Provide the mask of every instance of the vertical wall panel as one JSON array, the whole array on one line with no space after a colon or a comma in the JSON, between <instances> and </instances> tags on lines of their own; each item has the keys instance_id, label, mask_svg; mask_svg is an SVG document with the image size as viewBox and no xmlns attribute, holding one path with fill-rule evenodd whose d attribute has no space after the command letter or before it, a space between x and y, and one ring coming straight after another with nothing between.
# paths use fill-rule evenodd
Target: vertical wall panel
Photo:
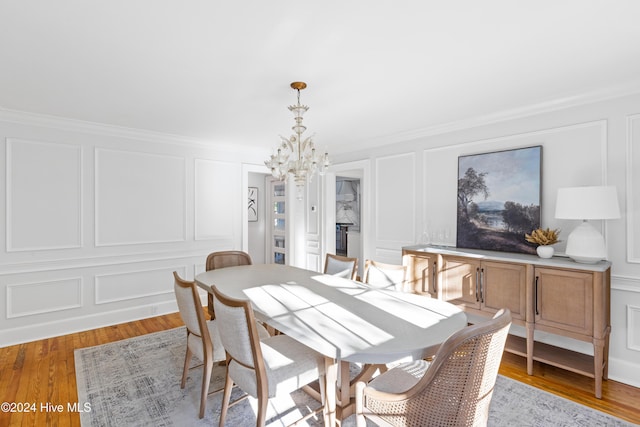
<instances>
[{"instance_id":1,"label":"vertical wall panel","mask_svg":"<svg viewBox=\"0 0 640 427\"><path fill-rule=\"evenodd\" d=\"M7 176L7 251L16 251L76 248L82 246L81 201L82 188L81 181L81 148L76 145L30 141L21 139L7 138Z\"/></svg>"},{"instance_id":2,"label":"vertical wall panel","mask_svg":"<svg viewBox=\"0 0 640 427\"><path fill-rule=\"evenodd\" d=\"M393 156L376 158L375 183L375 227L378 242L387 242L383 244L397 247L414 242L415 234L415 209L414 205L415 189L415 152Z\"/></svg>"},{"instance_id":3,"label":"vertical wall panel","mask_svg":"<svg viewBox=\"0 0 640 427\"><path fill-rule=\"evenodd\" d=\"M640 114L627 116L627 192L626 196L627 210L627 228L628 232L627 241L627 261L631 263L640 263Z\"/></svg>"},{"instance_id":4,"label":"vertical wall panel","mask_svg":"<svg viewBox=\"0 0 640 427\"><path fill-rule=\"evenodd\" d=\"M225 162L196 159L195 166L195 240L200 240L224 237L232 237L235 229L235 225L239 223L242 214L240 210L241 200L246 201L246 197L240 195L241 177L239 165Z\"/></svg>"},{"instance_id":5,"label":"vertical wall panel","mask_svg":"<svg viewBox=\"0 0 640 427\"><path fill-rule=\"evenodd\" d=\"M627 305L627 334L627 345L629 349L633 350L640 351L640 307L638 306Z\"/></svg>"},{"instance_id":6,"label":"vertical wall panel","mask_svg":"<svg viewBox=\"0 0 640 427\"><path fill-rule=\"evenodd\" d=\"M96 193L96 246L106 246L145 243L175 242L185 240L186 178L185 161L182 157L104 149L96 149L95 189Z\"/></svg>"}]
</instances>

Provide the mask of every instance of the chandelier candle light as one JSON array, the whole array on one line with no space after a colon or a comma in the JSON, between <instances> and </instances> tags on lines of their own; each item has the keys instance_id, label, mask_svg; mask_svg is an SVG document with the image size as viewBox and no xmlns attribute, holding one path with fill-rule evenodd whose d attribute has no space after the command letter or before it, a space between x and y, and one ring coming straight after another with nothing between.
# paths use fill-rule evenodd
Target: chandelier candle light
<instances>
[{"instance_id":1,"label":"chandelier candle light","mask_svg":"<svg viewBox=\"0 0 640 427\"><path fill-rule=\"evenodd\" d=\"M291 129L295 132L290 138L280 137L282 141L275 154L271 155L270 159L265 161L265 165L271 170L271 174L277 179L286 181L287 175L292 175L297 189L297 197L300 201L303 197L303 190L306 183L310 181L312 177L316 172L324 174L329 165L328 152L318 156L311 136L303 139L302 135L307 128L302 124L304 114L310 107L300 104L300 91L306 88L306 82L293 82L290 86L297 91L297 104L287 107L294 114L295 124Z\"/></svg>"}]
</instances>

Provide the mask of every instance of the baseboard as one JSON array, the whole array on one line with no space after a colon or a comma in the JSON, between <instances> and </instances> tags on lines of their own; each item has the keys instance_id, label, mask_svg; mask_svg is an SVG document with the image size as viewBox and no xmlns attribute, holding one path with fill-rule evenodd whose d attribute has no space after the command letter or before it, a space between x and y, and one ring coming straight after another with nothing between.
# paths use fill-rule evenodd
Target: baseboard
<instances>
[{"instance_id":1,"label":"baseboard","mask_svg":"<svg viewBox=\"0 0 640 427\"><path fill-rule=\"evenodd\" d=\"M13 345L89 330L171 313L178 311L175 299L170 301L162 302L106 312L70 318L58 321L53 321L0 331L0 348Z\"/></svg>"},{"instance_id":2,"label":"baseboard","mask_svg":"<svg viewBox=\"0 0 640 427\"><path fill-rule=\"evenodd\" d=\"M609 367L608 378L615 381L635 387L640 388L640 364L636 363L635 364L625 360L609 357Z\"/></svg>"}]
</instances>

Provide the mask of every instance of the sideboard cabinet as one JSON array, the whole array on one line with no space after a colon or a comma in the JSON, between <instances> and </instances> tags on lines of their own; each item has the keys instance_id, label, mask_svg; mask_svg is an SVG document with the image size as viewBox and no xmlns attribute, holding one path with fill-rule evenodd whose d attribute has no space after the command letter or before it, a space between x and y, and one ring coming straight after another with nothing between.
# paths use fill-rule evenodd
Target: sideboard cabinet
<instances>
[{"instance_id":1,"label":"sideboard cabinet","mask_svg":"<svg viewBox=\"0 0 640 427\"><path fill-rule=\"evenodd\" d=\"M578 264L566 258L556 257L546 260L533 255L425 246L403 247L403 257L407 266L407 281L414 291L458 305L468 313L491 318L500 308L510 308L514 323L525 327L526 337L509 336L505 350L526 357L528 374L533 375L533 362L537 361L555 366L594 378L596 397L601 398L602 380L607 378L610 325L610 263L605 261L594 264ZM588 355L538 341L534 338L538 331L592 343L594 355Z\"/></svg>"}]
</instances>

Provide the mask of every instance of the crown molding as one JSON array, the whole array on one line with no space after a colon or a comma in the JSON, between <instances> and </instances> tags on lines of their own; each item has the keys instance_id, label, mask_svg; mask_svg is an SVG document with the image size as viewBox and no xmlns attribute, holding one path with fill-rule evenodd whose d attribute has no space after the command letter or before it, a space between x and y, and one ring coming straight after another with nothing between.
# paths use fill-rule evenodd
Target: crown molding
<instances>
[{"instance_id":1,"label":"crown molding","mask_svg":"<svg viewBox=\"0 0 640 427\"><path fill-rule=\"evenodd\" d=\"M422 138L450 133L487 125L519 119L556 111L634 95L640 93L640 79L609 87L593 90L576 95L567 96L546 101L461 120L430 126L423 128L400 132L395 134L378 137L366 141L367 147L388 145L397 143L406 142Z\"/></svg>"},{"instance_id":2,"label":"crown molding","mask_svg":"<svg viewBox=\"0 0 640 427\"><path fill-rule=\"evenodd\" d=\"M12 123L33 126L57 129L64 131L85 133L122 138L133 139L147 142L173 144L171 145L197 146L209 149L217 149L221 151L241 153L247 151L246 147L242 149L235 145L218 143L191 137L120 126L106 124L37 113L8 109L0 107L0 120Z\"/></svg>"}]
</instances>

